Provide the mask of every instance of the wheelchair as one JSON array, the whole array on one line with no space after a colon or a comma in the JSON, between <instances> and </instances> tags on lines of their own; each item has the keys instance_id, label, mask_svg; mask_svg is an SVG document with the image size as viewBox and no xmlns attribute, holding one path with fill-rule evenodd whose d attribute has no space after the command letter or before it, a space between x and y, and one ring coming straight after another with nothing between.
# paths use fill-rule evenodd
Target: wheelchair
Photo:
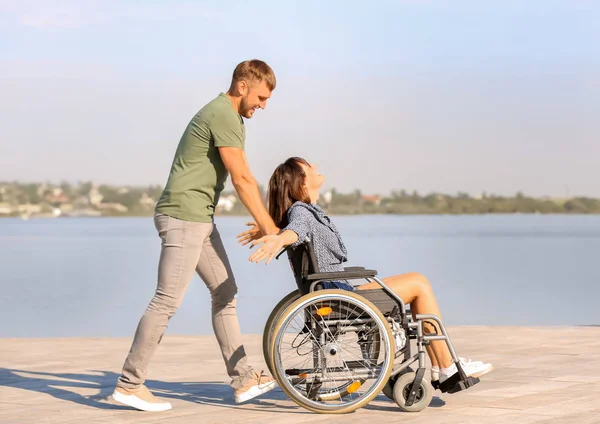
<instances>
[{"instance_id":1,"label":"wheelchair","mask_svg":"<svg viewBox=\"0 0 600 424\"><path fill-rule=\"evenodd\" d=\"M467 376L462 368L443 323L436 315L418 314L413 318L410 310L395 293L376 277L377 271L358 267L345 268L342 272L319 272L312 242L308 237L301 245L284 249L277 256L277 260L286 251L298 287L282 299L275 307L268 318L263 333L263 348L264 358L269 370L281 388L296 404L313 412L334 414L349 413L364 406L382 392L404 411L417 412L427 407L432 399L434 388L446 393L454 393L468 388L478 383L480 379ZM426 369L425 346L435 340L445 341L459 371L441 384L424 379ZM321 283L327 281L357 281L378 282L382 289L353 291L334 289L323 289ZM436 330L425 335L423 326L426 321ZM416 353L411 346L411 341L416 341Z\"/></svg>"}]
</instances>

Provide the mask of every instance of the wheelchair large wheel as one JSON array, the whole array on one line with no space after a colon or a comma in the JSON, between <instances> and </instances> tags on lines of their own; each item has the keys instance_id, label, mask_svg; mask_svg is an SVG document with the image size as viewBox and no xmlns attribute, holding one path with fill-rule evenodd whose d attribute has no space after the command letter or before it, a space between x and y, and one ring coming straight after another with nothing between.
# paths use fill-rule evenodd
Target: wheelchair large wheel
<instances>
[{"instance_id":1,"label":"wheelchair large wheel","mask_svg":"<svg viewBox=\"0 0 600 424\"><path fill-rule=\"evenodd\" d=\"M300 294L298 290L295 290L287 295L281 300L278 303L274 308L268 318L264 327L262 343L264 360L272 376L273 372L271 368L271 363L269 353L269 345L274 329L274 325L281 314L287 307L295 301L300 298Z\"/></svg>"},{"instance_id":2,"label":"wheelchair large wheel","mask_svg":"<svg viewBox=\"0 0 600 424\"><path fill-rule=\"evenodd\" d=\"M297 404L311 411L321 413L349 413L365 405L381 392L393 368L395 347L390 326L379 310L369 301L353 292L341 290L321 290L303 296L285 309L274 326L274 333L270 341L269 356L274 377L284 392Z\"/></svg>"}]
</instances>

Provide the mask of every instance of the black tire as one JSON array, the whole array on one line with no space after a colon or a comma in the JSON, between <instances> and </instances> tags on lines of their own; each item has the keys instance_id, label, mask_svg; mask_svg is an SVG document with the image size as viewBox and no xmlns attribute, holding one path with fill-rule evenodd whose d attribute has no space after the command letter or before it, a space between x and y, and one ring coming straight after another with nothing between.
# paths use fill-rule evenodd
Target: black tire
<instances>
[{"instance_id":1,"label":"black tire","mask_svg":"<svg viewBox=\"0 0 600 424\"><path fill-rule=\"evenodd\" d=\"M394 399L401 410L408 412L418 412L426 408L430 403L433 397L433 388L427 380L423 379L418 389L417 395L413 404L409 406L406 405L406 401L417 373L411 372L400 376L396 381L393 389Z\"/></svg>"},{"instance_id":2,"label":"black tire","mask_svg":"<svg viewBox=\"0 0 600 424\"><path fill-rule=\"evenodd\" d=\"M414 372L411 367L408 367L402 371L397 375L396 375L390 378L384 387L382 391L384 395L388 398L393 401L395 401L393 393L393 388L397 380L401 375Z\"/></svg>"}]
</instances>

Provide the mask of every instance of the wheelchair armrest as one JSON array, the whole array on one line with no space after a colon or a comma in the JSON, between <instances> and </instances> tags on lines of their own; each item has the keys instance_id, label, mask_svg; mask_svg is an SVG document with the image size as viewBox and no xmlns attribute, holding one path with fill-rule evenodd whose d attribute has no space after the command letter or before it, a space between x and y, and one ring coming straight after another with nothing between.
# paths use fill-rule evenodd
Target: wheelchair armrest
<instances>
[{"instance_id":1,"label":"wheelchair armrest","mask_svg":"<svg viewBox=\"0 0 600 424\"><path fill-rule=\"evenodd\" d=\"M313 281L320 280L329 281L342 280L361 279L374 277L377 275L377 271L373 270L362 269L362 270L341 271L337 272L330 272L309 274L306 278L309 281Z\"/></svg>"},{"instance_id":2,"label":"wheelchair armrest","mask_svg":"<svg viewBox=\"0 0 600 424\"><path fill-rule=\"evenodd\" d=\"M283 255L283 253L287 252L287 251L292 249L291 245L288 246L284 248L276 255L275 259L278 260L281 255Z\"/></svg>"},{"instance_id":3,"label":"wheelchair armrest","mask_svg":"<svg viewBox=\"0 0 600 424\"><path fill-rule=\"evenodd\" d=\"M351 266L353 267L345 267L344 270L347 271L366 270L365 269L365 267L355 266Z\"/></svg>"}]
</instances>

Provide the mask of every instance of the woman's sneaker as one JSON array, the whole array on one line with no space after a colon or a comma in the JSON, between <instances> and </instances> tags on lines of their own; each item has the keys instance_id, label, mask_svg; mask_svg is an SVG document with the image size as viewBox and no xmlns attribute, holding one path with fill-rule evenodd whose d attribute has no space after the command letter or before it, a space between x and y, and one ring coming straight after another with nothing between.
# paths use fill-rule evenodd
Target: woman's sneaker
<instances>
[{"instance_id":1,"label":"woman's sneaker","mask_svg":"<svg viewBox=\"0 0 600 424\"><path fill-rule=\"evenodd\" d=\"M432 366L431 371L431 381L434 382L438 382L440 378L440 370L439 366ZM463 364L472 363L476 363L483 364L483 362L481 361L473 361L470 359L459 357L459 361Z\"/></svg>"},{"instance_id":2,"label":"woman's sneaker","mask_svg":"<svg viewBox=\"0 0 600 424\"><path fill-rule=\"evenodd\" d=\"M170 410L172 407L170 403L158 399L148 390L146 386L143 385L135 389L130 389L118 387L114 390L112 397L115 401L142 411L157 412Z\"/></svg>"},{"instance_id":3,"label":"woman's sneaker","mask_svg":"<svg viewBox=\"0 0 600 424\"><path fill-rule=\"evenodd\" d=\"M261 371L261 373L254 373L252 379L244 386L235 390L234 389L235 403L241 403L263 394L271 390L277 386L277 384L273 378L266 375Z\"/></svg>"},{"instance_id":4,"label":"woman's sneaker","mask_svg":"<svg viewBox=\"0 0 600 424\"><path fill-rule=\"evenodd\" d=\"M476 361L466 360L464 358L460 358L459 361L463 370L468 377L480 377L490 372L494 369L493 365L488 363L484 363L480 361ZM439 374L439 380L440 384L448 379L458 372L457 366L453 363L450 367L440 369Z\"/></svg>"}]
</instances>

